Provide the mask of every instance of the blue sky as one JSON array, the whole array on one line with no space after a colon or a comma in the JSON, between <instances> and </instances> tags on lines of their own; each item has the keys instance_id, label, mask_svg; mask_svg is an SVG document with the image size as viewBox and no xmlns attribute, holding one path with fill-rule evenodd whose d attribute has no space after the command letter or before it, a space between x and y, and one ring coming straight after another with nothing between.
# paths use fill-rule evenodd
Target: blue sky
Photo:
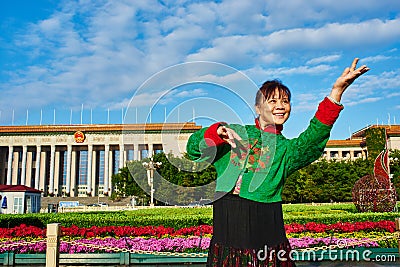
<instances>
[{"instance_id":1,"label":"blue sky","mask_svg":"<svg viewBox=\"0 0 400 267\"><path fill-rule=\"evenodd\" d=\"M366 64L372 69L352 85L343 97L344 109L333 129L331 139L345 139L353 132L371 124L399 124L400 120L400 0L304 1L295 0L247 1L238 0L222 1L155 1L151 0L119 1L86 0L72 1L39 0L35 1L3 0L0 4L0 120L1 125L52 124L163 122L194 121L205 126L215 121L253 123L252 106L256 88L266 80L278 78L292 90L292 115L285 125L284 134L288 137L295 137L305 128L323 97L328 94L333 82L354 57L361 58L360 64Z\"/></svg>"}]
</instances>

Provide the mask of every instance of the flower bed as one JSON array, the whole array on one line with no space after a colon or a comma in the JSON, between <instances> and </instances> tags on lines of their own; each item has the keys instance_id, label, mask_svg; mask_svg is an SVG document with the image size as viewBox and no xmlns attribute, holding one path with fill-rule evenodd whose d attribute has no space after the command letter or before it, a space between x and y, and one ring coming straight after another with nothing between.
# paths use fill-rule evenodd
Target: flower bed
<instances>
[{"instance_id":1,"label":"flower bed","mask_svg":"<svg viewBox=\"0 0 400 267\"><path fill-rule=\"evenodd\" d=\"M115 226L80 228L76 226L66 227L61 227L61 240L66 241L75 241L74 243L66 242L61 242L60 253L89 253L105 251L97 246L125 249L132 251L140 250L151 251L186 252L204 252L208 249L212 235L212 225L203 225L177 229L161 226L145 226L141 227L121 226ZM391 221L379 221L377 222L365 222L325 224L312 222L304 224L293 223L285 226L290 243L294 249L318 246L335 245L339 243L344 244L360 241L366 241L360 246L367 247L397 247L397 240L375 242L371 239L389 235L395 231L395 223ZM46 229L22 224L13 228L0 228L0 253L11 251L18 253L38 253L46 251ZM34 241L43 240L37 243L17 245L24 241ZM90 244L85 246L78 243Z\"/></svg>"}]
</instances>

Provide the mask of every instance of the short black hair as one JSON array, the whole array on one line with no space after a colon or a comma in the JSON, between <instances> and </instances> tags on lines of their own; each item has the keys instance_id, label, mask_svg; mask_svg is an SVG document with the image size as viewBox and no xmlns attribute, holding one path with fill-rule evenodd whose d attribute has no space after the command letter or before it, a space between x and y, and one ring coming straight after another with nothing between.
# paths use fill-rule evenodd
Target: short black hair
<instances>
[{"instance_id":1,"label":"short black hair","mask_svg":"<svg viewBox=\"0 0 400 267\"><path fill-rule=\"evenodd\" d=\"M255 100L255 104L257 105L261 103L263 99L268 99L274 95L276 90L277 88L280 95L282 94L287 96L289 101L291 100L291 93L288 87L281 82L280 80L275 79L268 81L264 82L257 92Z\"/></svg>"}]
</instances>

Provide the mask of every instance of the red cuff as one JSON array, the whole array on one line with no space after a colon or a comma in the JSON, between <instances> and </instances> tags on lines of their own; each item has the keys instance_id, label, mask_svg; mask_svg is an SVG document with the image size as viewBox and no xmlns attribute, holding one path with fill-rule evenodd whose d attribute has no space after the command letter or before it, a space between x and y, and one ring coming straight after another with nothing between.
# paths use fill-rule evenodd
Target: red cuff
<instances>
[{"instance_id":1,"label":"red cuff","mask_svg":"<svg viewBox=\"0 0 400 267\"><path fill-rule=\"evenodd\" d=\"M217 134L217 130L220 125L226 125L226 123L220 122L219 122L211 125L204 133L204 137L205 141L208 146L217 146L227 143Z\"/></svg>"},{"instance_id":2,"label":"red cuff","mask_svg":"<svg viewBox=\"0 0 400 267\"><path fill-rule=\"evenodd\" d=\"M343 106L342 105L338 105L329 100L326 96L325 99L319 104L318 109L315 115L315 116L318 120L324 124L329 125L333 125L336 120L338 117L340 112L343 108Z\"/></svg>"}]
</instances>

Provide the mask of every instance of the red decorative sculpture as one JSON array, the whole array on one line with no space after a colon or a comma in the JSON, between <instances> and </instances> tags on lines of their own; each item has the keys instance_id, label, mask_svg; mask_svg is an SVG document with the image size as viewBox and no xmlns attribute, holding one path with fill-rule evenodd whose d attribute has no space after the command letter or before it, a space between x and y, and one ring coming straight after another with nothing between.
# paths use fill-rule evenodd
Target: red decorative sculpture
<instances>
[{"instance_id":1,"label":"red decorative sculpture","mask_svg":"<svg viewBox=\"0 0 400 267\"><path fill-rule=\"evenodd\" d=\"M374 171L373 175L366 175L359 179L355 184L352 191L352 199L358 211L363 212L390 212L395 210L397 197L396 191L390 179L389 163L388 154L388 150L384 149L377 157L374 164Z\"/></svg>"}]
</instances>

